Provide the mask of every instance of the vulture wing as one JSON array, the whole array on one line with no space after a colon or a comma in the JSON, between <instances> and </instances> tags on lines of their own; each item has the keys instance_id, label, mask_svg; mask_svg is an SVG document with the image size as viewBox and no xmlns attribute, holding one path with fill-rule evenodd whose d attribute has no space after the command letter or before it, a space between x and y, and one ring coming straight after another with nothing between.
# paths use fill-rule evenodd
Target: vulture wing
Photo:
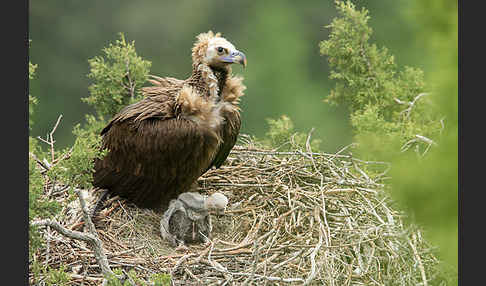
<instances>
[{"instance_id":1,"label":"vulture wing","mask_svg":"<svg viewBox=\"0 0 486 286\"><path fill-rule=\"evenodd\" d=\"M192 235L192 229L193 223L187 216L183 210L180 209L175 211L172 215L169 220L169 230L171 234L175 236L178 241L183 243L191 241Z\"/></svg>"},{"instance_id":2,"label":"vulture wing","mask_svg":"<svg viewBox=\"0 0 486 286\"><path fill-rule=\"evenodd\" d=\"M231 111L223 112L224 123L221 129L221 137L222 141L216 154L211 164L206 171L214 166L218 168L223 164L237 140L237 139L241 125L241 119L239 113Z\"/></svg>"},{"instance_id":3,"label":"vulture wing","mask_svg":"<svg viewBox=\"0 0 486 286\"><path fill-rule=\"evenodd\" d=\"M96 160L93 185L102 188L108 189L112 192L128 199L140 207L153 208L165 208L171 199L176 197L181 192L189 189L194 181L204 172L211 162L218 140L213 131L202 128L194 121L175 117L173 105L174 97L163 94L159 96L147 97L138 102L124 108L102 131L103 139L103 147L109 150L108 154L101 160Z\"/></svg>"}]
</instances>

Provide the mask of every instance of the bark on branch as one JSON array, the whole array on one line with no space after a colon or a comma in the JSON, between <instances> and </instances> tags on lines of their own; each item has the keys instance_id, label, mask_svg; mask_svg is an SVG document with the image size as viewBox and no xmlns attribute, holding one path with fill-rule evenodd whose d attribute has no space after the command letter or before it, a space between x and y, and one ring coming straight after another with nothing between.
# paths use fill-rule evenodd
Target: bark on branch
<instances>
[{"instance_id":1,"label":"bark on branch","mask_svg":"<svg viewBox=\"0 0 486 286\"><path fill-rule=\"evenodd\" d=\"M99 237L95 227L92 221L88 211L82 190L78 189L75 189L75 192L78 196L85 222L88 228L88 232L82 232L70 230L61 225L60 223L54 220L44 219L45 220L36 221L31 223L32 226L41 226L50 227L54 229L61 234L72 239L81 240L86 242L90 244L93 250L95 258L97 262L101 269L102 273L105 277L116 276L114 272L110 268L108 259L105 253L102 242Z\"/></svg>"}]
</instances>

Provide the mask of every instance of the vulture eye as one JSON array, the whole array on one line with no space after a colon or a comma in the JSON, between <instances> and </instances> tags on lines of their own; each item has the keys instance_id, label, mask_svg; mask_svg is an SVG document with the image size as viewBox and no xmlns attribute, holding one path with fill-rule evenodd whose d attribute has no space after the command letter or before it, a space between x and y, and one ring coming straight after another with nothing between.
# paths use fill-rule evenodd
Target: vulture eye
<instances>
[{"instance_id":1,"label":"vulture eye","mask_svg":"<svg viewBox=\"0 0 486 286\"><path fill-rule=\"evenodd\" d=\"M222 54L224 52L224 48L220 47L218 47L217 50L218 54Z\"/></svg>"}]
</instances>

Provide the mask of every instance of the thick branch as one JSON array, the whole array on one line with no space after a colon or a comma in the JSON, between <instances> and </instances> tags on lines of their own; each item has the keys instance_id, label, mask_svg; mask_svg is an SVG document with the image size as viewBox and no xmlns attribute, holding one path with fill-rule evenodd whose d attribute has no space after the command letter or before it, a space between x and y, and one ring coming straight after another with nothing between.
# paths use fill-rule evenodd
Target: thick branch
<instances>
[{"instance_id":1,"label":"thick branch","mask_svg":"<svg viewBox=\"0 0 486 286\"><path fill-rule=\"evenodd\" d=\"M82 190L78 190L78 189L74 191L77 193L81 206L86 224L88 227L89 232L88 233L70 230L61 225L59 222L52 220L43 220L31 223L32 226L48 226L54 229L63 235L72 239L80 240L84 241L88 243L92 246L94 253L95 258L97 262L101 269L103 275L106 277L116 274L111 270L107 257L103 248L102 242L99 238L94 225L88 213Z\"/></svg>"},{"instance_id":2,"label":"thick branch","mask_svg":"<svg viewBox=\"0 0 486 286\"><path fill-rule=\"evenodd\" d=\"M43 226L47 227L48 226L54 229L61 234L72 239L81 240L90 243L94 241L95 239L91 234L77 231L73 231L68 229L63 226L58 222L57 221L45 219L45 220L36 221L31 223L31 226Z\"/></svg>"},{"instance_id":3,"label":"thick branch","mask_svg":"<svg viewBox=\"0 0 486 286\"><path fill-rule=\"evenodd\" d=\"M105 277L109 274L110 275L115 275L110 268L108 260L103 248L102 243L98 236L98 234L89 214L86 205L83 192L79 189L75 189L76 194L77 193L82 210L85 222L91 235L95 238L91 243L92 244L96 260L100 266L103 273Z\"/></svg>"}]
</instances>

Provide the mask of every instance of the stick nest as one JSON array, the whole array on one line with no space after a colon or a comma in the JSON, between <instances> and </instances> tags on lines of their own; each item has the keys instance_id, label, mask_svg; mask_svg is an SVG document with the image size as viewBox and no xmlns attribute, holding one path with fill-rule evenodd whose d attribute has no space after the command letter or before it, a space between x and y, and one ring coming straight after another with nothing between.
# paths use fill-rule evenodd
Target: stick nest
<instances>
[{"instance_id":1,"label":"stick nest","mask_svg":"<svg viewBox=\"0 0 486 286\"><path fill-rule=\"evenodd\" d=\"M292 152L279 152L258 147L247 137L241 135L240 145L236 145L222 167L208 171L198 181L200 193L209 195L219 191L229 198L228 208L223 215L212 214L213 228L211 244L192 244L187 251L177 252L161 238L159 229L161 213L138 208L119 198L110 198L94 222L112 268L121 268L126 271L133 269L147 282L153 273L169 273L172 278L172 285L350 285L427 285L437 274L437 261L430 246L422 237L420 230L414 226L405 226L403 221L404 214L392 207L393 203L384 190L388 165L380 162L365 162L346 154L346 148L335 154L312 153L309 147L305 152L296 147ZM64 265L64 269L71 274L71 285L100 285L103 279L91 249L84 242L67 238L48 228L42 230L48 246L37 252L33 258L54 268ZM58 219L68 229L83 231L83 220L80 212L75 212L71 203Z\"/></svg>"}]
</instances>

